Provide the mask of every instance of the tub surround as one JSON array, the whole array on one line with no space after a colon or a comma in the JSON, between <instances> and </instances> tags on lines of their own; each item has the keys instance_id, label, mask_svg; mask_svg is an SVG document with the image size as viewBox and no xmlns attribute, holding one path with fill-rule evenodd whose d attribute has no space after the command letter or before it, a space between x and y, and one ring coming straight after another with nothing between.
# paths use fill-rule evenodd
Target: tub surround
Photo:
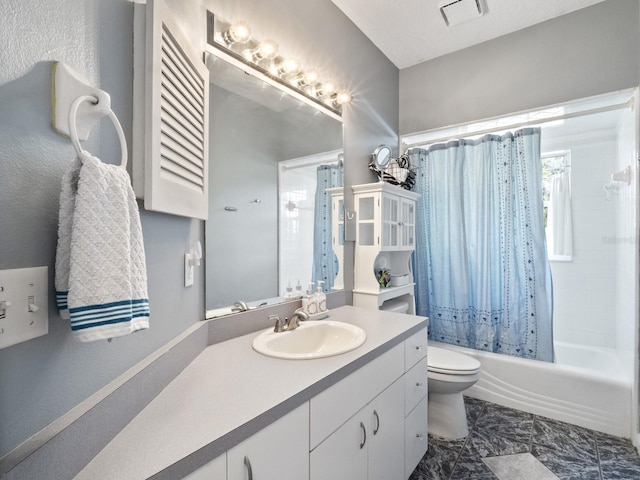
<instances>
[{"instance_id":1,"label":"tub surround","mask_svg":"<svg viewBox=\"0 0 640 480\"><path fill-rule=\"evenodd\" d=\"M75 478L81 480L97 478L106 479L180 478L226 451L403 341L427 325L425 318L345 306L329 311L330 319L360 326L367 334L367 341L359 348L341 355L314 360L289 361L267 357L254 352L251 345L255 332L209 346L190 364L113 439Z\"/></svg>"}]
</instances>

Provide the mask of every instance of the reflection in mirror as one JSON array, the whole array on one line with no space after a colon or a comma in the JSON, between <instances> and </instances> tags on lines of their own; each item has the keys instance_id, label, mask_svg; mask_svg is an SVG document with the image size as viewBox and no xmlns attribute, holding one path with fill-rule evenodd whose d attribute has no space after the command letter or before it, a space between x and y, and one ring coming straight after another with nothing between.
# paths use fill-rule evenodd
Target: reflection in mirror
<instances>
[{"instance_id":1,"label":"reflection in mirror","mask_svg":"<svg viewBox=\"0 0 640 480\"><path fill-rule=\"evenodd\" d=\"M326 291L343 286L337 258L332 248L332 202L335 198L325 189L342 187L342 122L288 95L281 90L244 71L249 69L240 64L233 64L217 55L207 54L207 62L210 72L210 187L209 218L206 225L206 298L207 317L229 314L237 300L245 301L250 308L267 303L277 303L304 293L310 283L322 279Z\"/></svg>"}]
</instances>

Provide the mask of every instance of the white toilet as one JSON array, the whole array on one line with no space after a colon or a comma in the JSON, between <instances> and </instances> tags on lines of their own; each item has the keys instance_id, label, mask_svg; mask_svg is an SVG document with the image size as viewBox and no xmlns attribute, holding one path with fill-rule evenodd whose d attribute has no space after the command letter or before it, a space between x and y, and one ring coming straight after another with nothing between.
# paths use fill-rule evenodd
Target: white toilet
<instances>
[{"instance_id":1,"label":"white toilet","mask_svg":"<svg viewBox=\"0 0 640 480\"><path fill-rule=\"evenodd\" d=\"M481 362L470 356L450 350L429 345L428 350L428 429L429 433L445 438L454 439L465 437L469 434L462 392L473 385L480 377Z\"/></svg>"}]
</instances>

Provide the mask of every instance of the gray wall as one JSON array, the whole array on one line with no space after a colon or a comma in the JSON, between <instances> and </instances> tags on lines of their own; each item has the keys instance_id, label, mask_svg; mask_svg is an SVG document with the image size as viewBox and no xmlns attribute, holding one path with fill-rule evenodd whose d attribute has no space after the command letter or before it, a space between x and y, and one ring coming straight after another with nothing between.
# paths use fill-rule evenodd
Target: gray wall
<instances>
[{"instance_id":1,"label":"gray wall","mask_svg":"<svg viewBox=\"0 0 640 480\"><path fill-rule=\"evenodd\" d=\"M183 287L183 256L196 240L203 240L203 222L142 211L152 313L150 329L112 342L75 343L71 338L68 324L59 318L53 302L53 278L60 179L74 152L69 142L50 129L51 62L56 59L67 63L93 83L111 94L113 108L121 122L130 144L132 115L132 33L133 4L125 0L59 0L51 3L38 0L10 0L3 2L0 17L0 224L4 236L0 242L0 269L48 265L50 269L50 334L0 351L0 456L8 451L76 405L204 316L203 269L198 270L194 287ZM397 144L398 118L398 71L329 0L213 0L206 6L229 19L244 18L254 26L255 36L276 38L282 47L289 46L303 63L314 62L315 66L352 91L355 101L344 110L345 128L346 183L362 183L373 179L366 168L368 156L378 143ZM204 31L204 10L199 0L172 0L168 1L197 49ZM103 121L95 127L86 148L110 163L118 160L118 147L110 122ZM352 265L353 247L347 247L345 265ZM352 268L346 271L347 289L351 286Z\"/></svg>"},{"instance_id":2,"label":"gray wall","mask_svg":"<svg viewBox=\"0 0 640 480\"><path fill-rule=\"evenodd\" d=\"M532 27L402 70L400 74L400 134L408 134L534 108L639 85L639 43L638 0L609 0Z\"/></svg>"}]
</instances>

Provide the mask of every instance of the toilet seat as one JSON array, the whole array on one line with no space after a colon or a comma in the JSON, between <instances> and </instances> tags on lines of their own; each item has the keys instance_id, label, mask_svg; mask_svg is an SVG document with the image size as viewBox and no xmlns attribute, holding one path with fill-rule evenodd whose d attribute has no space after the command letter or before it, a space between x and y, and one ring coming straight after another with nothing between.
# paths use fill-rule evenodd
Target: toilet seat
<instances>
[{"instance_id":1,"label":"toilet seat","mask_svg":"<svg viewBox=\"0 0 640 480\"><path fill-rule=\"evenodd\" d=\"M481 368L481 363L471 356L438 347L429 346L428 351L427 361L428 365L428 371L451 375L472 375L479 372Z\"/></svg>"}]
</instances>

